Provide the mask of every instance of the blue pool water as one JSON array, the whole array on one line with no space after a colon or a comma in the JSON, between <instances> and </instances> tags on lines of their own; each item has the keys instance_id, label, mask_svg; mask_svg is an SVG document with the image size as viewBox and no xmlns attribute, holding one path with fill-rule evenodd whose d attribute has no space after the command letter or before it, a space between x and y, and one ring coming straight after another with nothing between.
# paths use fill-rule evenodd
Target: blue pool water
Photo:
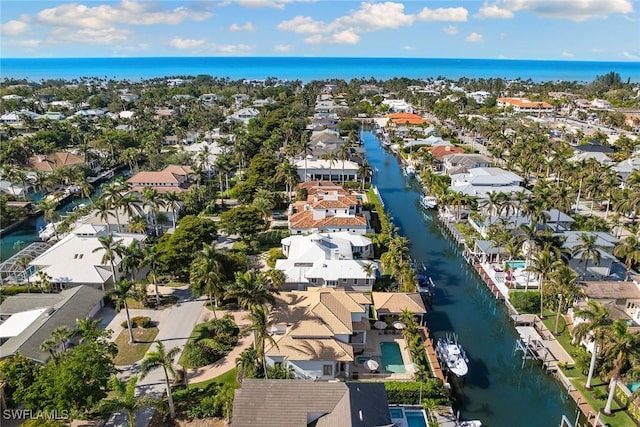
<instances>
[{"instance_id":1,"label":"blue pool water","mask_svg":"<svg viewBox=\"0 0 640 427\"><path fill-rule=\"evenodd\" d=\"M394 342L381 342L380 344L382 356L382 364L384 368L387 372L398 373L406 373L406 370L402 356L399 345Z\"/></svg>"},{"instance_id":2,"label":"blue pool water","mask_svg":"<svg viewBox=\"0 0 640 427\"><path fill-rule=\"evenodd\" d=\"M390 417L393 419L400 419L404 418L404 413L403 409L399 408L390 408L389 411L390 413Z\"/></svg>"},{"instance_id":3,"label":"blue pool water","mask_svg":"<svg viewBox=\"0 0 640 427\"><path fill-rule=\"evenodd\" d=\"M640 390L640 382L633 382L635 383L631 383L627 384L627 386L632 393L636 392L636 391Z\"/></svg>"},{"instance_id":4,"label":"blue pool water","mask_svg":"<svg viewBox=\"0 0 640 427\"><path fill-rule=\"evenodd\" d=\"M526 262L524 261L505 261L505 267L511 267L512 270L519 269L524 269L526 266Z\"/></svg>"},{"instance_id":5,"label":"blue pool water","mask_svg":"<svg viewBox=\"0 0 640 427\"><path fill-rule=\"evenodd\" d=\"M411 411L405 410L405 416L407 420L408 427L428 427L424 414L424 411Z\"/></svg>"}]
</instances>

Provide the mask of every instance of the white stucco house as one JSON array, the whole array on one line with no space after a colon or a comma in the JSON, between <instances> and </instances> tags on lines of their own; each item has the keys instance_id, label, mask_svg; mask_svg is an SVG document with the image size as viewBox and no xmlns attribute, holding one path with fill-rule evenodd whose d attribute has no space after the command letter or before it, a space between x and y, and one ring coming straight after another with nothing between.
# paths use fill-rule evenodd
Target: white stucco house
<instances>
[{"instance_id":1,"label":"white stucco house","mask_svg":"<svg viewBox=\"0 0 640 427\"><path fill-rule=\"evenodd\" d=\"M371 291L375 280L378 264L369 260L373 255L373 244L370 239L362 235L345 232L316 234L307 235L293 235L281 240L282 250L287 259L277 260L275 268L285 273L285 290L305 290L312 287L342 288L347 290L360 291Z\"/></svg>"},{"instance_id":2,"label":"white stucco house","mask_svg":"<svg viewBox=\"0 0 640 427\"><path fill-rule=\"evenodd\" d=\"M460 192L466 195L473 196L483 199L488 197L489 193L494 192L503 192L507 194L524 190L522 186L523 178L511 172L500 168L490 167L484 168L470 168L467 173L452 175L450 189L451 191Z\"/></svg>"},{"instance_id":3,"label":"white stucco house","mask_svg":"<svg viewBox=\"0 0 640 427\"><path fill-rule=\"evenodd\" d=\"M360 178L358 173L359 165L352 161L347 160L343 162L340 160L333 161L322 159L308 158L295 161L294 165L297 169L300 181L306 181L325 180L338 182L349 181L356 181Z\"/></svg>"}]
</instances>

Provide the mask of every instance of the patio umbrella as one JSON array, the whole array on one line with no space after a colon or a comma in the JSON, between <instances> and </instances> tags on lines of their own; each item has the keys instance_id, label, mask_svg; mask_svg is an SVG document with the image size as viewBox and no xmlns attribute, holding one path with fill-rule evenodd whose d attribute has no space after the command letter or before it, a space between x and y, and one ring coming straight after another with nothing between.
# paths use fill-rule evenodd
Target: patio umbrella
<instances>
[{"instance_id":1,"label":"patio umbrella","mask_svg":"<svg viewBox=\"0 0 640 427\"><path fill-rule=\"evenodd\" d=\"M386 322L378 320L378 321L375 322L373 326L377 329L384 329L388 326Z\"/></svg>"},{"instance_id":2,"label":"patio umbrella","mask_svg":"<svg viewBox=\"0 0 640 427\"><path fill-rule=\"evenodd\" d=\"M401 330L405 328L406 326L406 324L400 321L394 321L392 324L392 326L396 329Z\"/></svg>"},{"instance_id":3,"label":"patio umbrella","mask_svg":"<svg viewBox=\"0 0 640 427\"><path fill-rule=\"evenodd\" d=\"M379 364L376 360L372 359L370 359L365 362L365 364L366 368L372 371L374 371L378 369L379 368Z\"/></svg>"}]
</instances>

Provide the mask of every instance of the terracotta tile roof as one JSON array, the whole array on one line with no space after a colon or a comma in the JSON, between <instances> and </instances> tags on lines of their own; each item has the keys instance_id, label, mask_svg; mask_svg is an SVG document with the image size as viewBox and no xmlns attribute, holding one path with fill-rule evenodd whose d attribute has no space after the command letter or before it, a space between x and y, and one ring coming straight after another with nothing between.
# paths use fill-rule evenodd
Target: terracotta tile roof
<instances>
[{"instance_id":1,"label":"terracotta tile roof","mask_svg":"<svg viewBox=\"0 0 640 427\"><path fill-rule=\"evenodd\" d=\"M334 338L296 338L286 335L276 341L277 346L272 345L266 349L265 353L270 356L282 356L289 360L298 361L339 361L348 362L354 360L353 350L351 345L340 341Z\"/></svg>"},{"instance_id":2,"label":"terracotta tile roof","mask_svg":"<svg viewBox=\"0 0 640 427\"><path fill-rule=\"evenodd\" d=\"M162 172L167 172L182 176L184 176L195 173L194 172L193 170L190 166L186 165L169 165L163 169Z\"/></svg>"},{"instance_id":3,"label":"terracotta tile roof","mask_svg":"<svg viewBox=\"0 0 640 427\"><path fill-rule=\"evenodd\" d=\"M84 157L82 156L67 152L58 152L48 155L34 155L29 160L29 164L35 169L44 172L49 172L62 167L68 166L81 165L85 163Z\"/></svg>"},{"instance_id":4,"label":"terracotta tile roof","mask_svg":"<svg viewBox=\"0 0 640 427\"><path fill-rule=\"evenodd\" d=\"M174 173L161 171L141 171L131 177L126 181L133 185L138 184L153 184L174 183L178 184L183 181L182 176Z\"/></svg>"},{"instance_id":5,"label":"terracotta tile roof","mask_svg":"<svg viewBox=\"0 0 640 427\"><path fill-rule=\"evenodd\" d=\"M306 181L298 184L296 188L299 190L303 188L307 190L309 196L313 196L317 194L320 194L332 192L339 194L350 194L342 186L329 181Z\"/></svg>"},{"instance_id":6,"label":"terracotta tile roof","mask_svg":"<svg viewBox=\"0 0 640 427\"><path fill-rule=\"evenodd\" d=\"M410 113L393 113L386 116L391 120L397 125L410 124L414 124L418 125L423 124L428 124L428 121L416 114Z\"/></svg>"},{"instance_id":7,"label":"terracotta tile roof","mask_svg":"<svg viewBox=\"0 0 640 427\"><path fill-rule=\"evenodd\" d=\"M325 209L348 208L352 206L357 204L357 199L349 197L344 197L338 200L327 200L323 199L316 202L312 204L312 209Z\"/></svg>"},{"instance_id":8,"label":"terracotta tile roof","mask_svg":"<svg viewBox=\"0 0 640 427\"><path fill-rule=\"evenodd\" d=\"M452 154L460 154L464 153L464 149L454 146L443 146L439 146L431 147L428 149L432 156L436 158L440 158Z\"/></svg>"},{"instance_id":9,"label":"terracotta tile roof","mask_svg":"<svg viewBox=\"0 0 640 427\"><path fill-rule=\"evenodd\" d=\"M159 193L165 194L168 193L178 193L187 191L191 185L184 186L186 185L179 186L150 186ZM137 192L141 194L146 186L132 186L131 189L132 192Z\"/></svg>"},{"instance_id":10,"label":"terracotta tile roof","mask_svg":"<svg viewBox=\"0 0 640 427\"><path fill-rule=\"evenodd\" d=\"M518 107L527 108L553 108L553 106L546 102L537 102L531 101L527 99L509 98L498 98L496 101L510 104Z\"/></svg>"},{"instance_id":11,"label":"terracotta tile roof","mask_svg":"<svg viewBox=\"0 0 640 427\"><path fill-rule=\"evenodd\" d=\"M412 313L419 314L427 312L421 297L418 293L397 293L373 292L372 294L373 304L378 315L391 314L400 314L404 309L408 309Z\"/></svg>"},{"instance_id":12,"label":"terracotta tile roof","mask_svg":"<svg viewBox=\"0 0 640 427\"><path fill-rule=\"evenodd\" d=\"M327 226L366 226L367 222L363 214L356 214L355 216L343 217L334 216L316 220L313 219L313 211L304 211L293 214L289 218L290 228L300 229L311 228L315 228Z\"/></svg>"}]
</instances>

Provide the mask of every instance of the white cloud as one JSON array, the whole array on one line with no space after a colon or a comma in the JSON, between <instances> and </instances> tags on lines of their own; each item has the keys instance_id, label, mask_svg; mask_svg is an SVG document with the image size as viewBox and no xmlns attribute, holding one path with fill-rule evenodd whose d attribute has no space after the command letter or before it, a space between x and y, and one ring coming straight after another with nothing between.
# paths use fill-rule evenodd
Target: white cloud
<instances>
[{"instance_id":1,"label":"white cloud","mask_svg":"<svg viewBox=\"0 0 640 427\"><path fill-rule=\"evenodd\" d=\"M34 39L30 39L26 40L12 41L12 46L15 46L27 49L31 49L41 47L44 43L40 40Z\"/></svg>"},{"instance_id":2,"label":"white cloud","mask_svg":"<svg viewBox=\"0 0 640 427\"><path fill-rule=\"evenodd\" d=\"M497 18L506 19L511 18L515 15L513 11L502 7L497 3L491 4L485 2L479 10L478 17L481 18Z\"/></svg>"},{"instance_id":3,"label":"white cloud","mask_svg":"<svg viewBox=\"0 0 640 427\"><path fill-rule=\"evenodd\" d=\"M574 56L574 54L570 52L564 51L561 54L562 57L565 58L573 58Z\"/></svg>"},{"instance_id":4,"label":"white cloud","mask_svg":"<svg viewBox=\"0 0 640 427\"><path fill-rule=\"evenodd\" d=\"M37 14L35 18L38 23L58 27L108 28L116 24L145 25L177 25L187 20L202 21L212 16L209 12L201 10L193 10L182 6L171 10L160 10L153 5L161 3L142 3L131 0L123 0L115 6L107 5L101 5L90 7L80 4L70 3L51 8L44 9Z\"/></svg>"},{"instance_id":5,"label":"white cloud","mask_svg":"<svg viewBox=\"0 0 640 427\"><path fill-rule=\"evenodd\" d=\"M250 46L245 44L235 44L237 45L230 44L225 45L211 45L209 49L214 52L220 53L231 54L245 54L249 52L254 49L254 46Z\"/></svg>"},{"instance_id":6,"label":"white cloud","mask_svg":"<svg viewBox=\"0 0 640 427\"><path fill-rule=\"evenodd\" d=\"M310 17L301 16L297 16L292 19L287 21L283 21L276 26L280 30L290 31L294 32L298 34L318 34L326 31L327 27L325 23L321 21L317 21Z\"/></svg>"},{"instance_id":7,"label":"white cloud","mask_svg":"<svg viewBox=\"0 0 640 427\"><path fill-rule=\"evenodd\" d=\"M285 52L289 52L293 50L293 46L292 45L288 45L280 44L274 47L274 51L283 53Z\"/></svg>"},{"instance_id":8,"label":"white cloud","mask_svg":"<svg viewBox=\"0 0 640 427\"><path fill-rule=\"evenodd\" d=\"M285 5L294 1L292 0L235 0L235 4L236 3L244 7L251 8L258 8L269 7L273 8L284 9Z\"/></svg>"},{"instance_id":9,"label":"white cloud","mask_svg":"<svg viewBox=\"0 0 640 427\"><path fill-rule=\"evenodd\" d=\"M521 11L527 11L536 15L547 18L572 20L578 22L599 18L603 19L612 14L621 14L626 15L633 12L633 0L515 0L499 0L492 4L485 3L479 12L479 17L490 18L507 18L509 14Z\"/></svg>"},{"instance_id":10,"label":"white cloud","mask_svg":"<svg viewBox=\"0 0 640 427\"><path fill-rule=\"evenodd\" d=\"M444 28L443 31L444 32L449 35L454 35L458 34L458 28L455 26L448 26Z\"/></svg>"},{"instance_id":11,"label":"white cloud","mask_svg":"<svg viewBox=\"0 0 640 427\"><path fill-rule=\"evenodd\" d=\"M466 39L467 42L483 42L484 40L484 36L475 32L473 32L467 36Z\"/></svg>"},{"instance_id":12,"label":"white cloud","mask_svg":"<svg viewBox=\"0 0 640 427\"><path fill-rule=\"evenodd\" d=\"M77 43L93 45L106 45L118 42L124 42L131 36L132 32L128 30L114 27L106 28L81 28L77 29L59 28L53 28L49 34L49 43L66 43L75 44Z\"/></svg>"},{"instance_id":13,"label":"white cloud","mask_svg":"<svg viewBox=\"0 0 640 427\"><path fill-rule=\"evenodd\" d=\"M623 51L625 52L622 52L622 56L626 59L633 60L640 60L640 55L636 54L627 51Z\"/></svg>"},{"instance_id":14,"label":"white cloud","mask_svg":"<svg viewBox=\"0 0 640 427\"><path fill-rule=\"evenodd\" d=\"M421 21L436 22L448 21L453 22L467 22L468 10L462 7L430 9L425 7L424 9L417 14L417 19Z\"/></svg>"},{"instance_id":15,"label":"white cloud","mask_svg":"<svg viewBox=\"0 0 640 427\"><path fill-rule=\"evenodd\" d=\"M415 19L414 15L408 15L404 13L404 5L400 3L389 2L379 3L365 3L363 2L360 9L351 13L351 14L337 19L333 24L337 27L356 27L372 31L389 28L393 29L412 25Z\"/></svg>"},{"instance_id":16,"label":"white cloud","mask_svg":"<svg viewBox=\"0 0 640 427\"><path fill-rule=\"evenodd\" d=\"M303 41L314 44L327 43L343 44L342 43L354 44L359 42L361 34L369 32L387 29L395 29L412 25L418 21L441 21L462 22L467 20L468 11L461 7L432 9L424 8L417 14L405 14L405 7L402 3L388 1L384 2L361 2L359 10L353 10L346 15L339 17L328 23L316 20L308 16L297 16L290 20L279 22L277 29L308 35Z\"/></svg>"},{"instance_id":17,"label":"white cloud","mask_svg":"<svg viewBox=\"0 0 640 427\"><path fill-rule=\"evenodd\" d=\"M22 21L16 20L11 20L1 25L0 29L0 33L4 36L15 36L23 33L28 30L28 24Z\"/></svg>"},{"instance_id":18,"label":"white cloud","mask_svg":"<svg viewBox=\"0 0 640 427\"><path fill-rule=\"evenodd\" d=\"M169 43L171 47L182 50L198 49L204 47L206 44L206 40L202 39L184 39L176 37L172 39Z\"/></svg>"},{"instance_id":19,"label":"white cloud","mask_svg":"<svg viewBox=\"0 0 640 427\"><path fill-rule=\"evenodd\" d=\"M590 49L591 52L596 53L603 53L604 51L603 49L599 48L594 48Z\"/></svg>"},{"instance_id":20,"label":"white cloud","mask_svg":"<svg viewBox=\"0 0 640 427\"><path fill-rule=\"evenodd\" d=\"M415 47L407 45L405 47L404 45L402 49L406 51L414 51L415 49Z\"/></svg>"},{"instance_id":21,"label":"white cloud","mask_svg":"<svg viewBox=\"0 0 640 427\"><path fill-rule=\"evenodd\" d=\"M148 50L150 46L146 43L140 43L133 45L116 45L112 48L112 52L116 55L127 55L133 53L142 52Z\"/></svg>"},{"instance_id":22,"label":"white cloud","mask_svg":"<svg viewBox=\"0 0 640 427\"><path fill-rule=\"evenodd\" d=\"M254 31L255 29L253 25L250 21L248 21L243 24L237 24L235 23L230 26L230 30L233 31Z\"/></svg>"}]
</instances>

